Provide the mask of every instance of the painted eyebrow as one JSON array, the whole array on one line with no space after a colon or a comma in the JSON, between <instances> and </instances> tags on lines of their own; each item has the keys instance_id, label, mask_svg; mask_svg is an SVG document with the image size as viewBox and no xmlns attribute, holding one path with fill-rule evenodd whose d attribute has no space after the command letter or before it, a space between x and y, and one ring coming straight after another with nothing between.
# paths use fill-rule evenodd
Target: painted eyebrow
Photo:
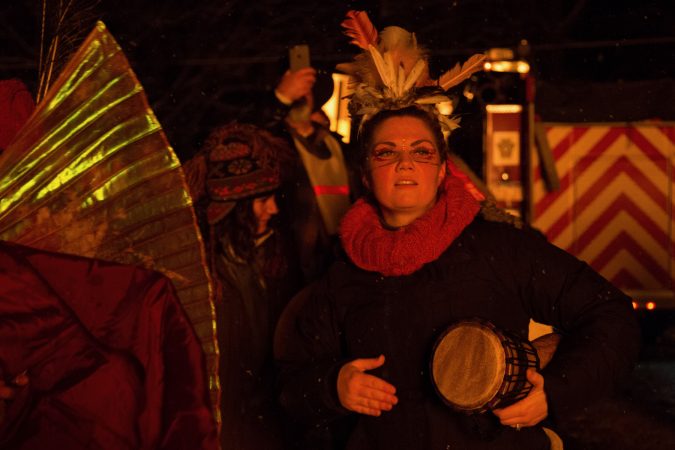
<instances>
[{"instance_id":1,"label":"painted eyebrow","mask_svg":"<svg viewBox=\"0 0 675 450\"><path fill-rule=\"evenodd\" d=\"M410 144L411 146L415 146L420 144L423 143L428 143L432 145L432 146L436 146L435 145L431 140L425 139L420 139L416 141L415 141ZM374 144L374 148L375 147L379 145L383 145L393 147L397 146L394 142L388 141L382 141Z\"/></svg>"}]
</instances>

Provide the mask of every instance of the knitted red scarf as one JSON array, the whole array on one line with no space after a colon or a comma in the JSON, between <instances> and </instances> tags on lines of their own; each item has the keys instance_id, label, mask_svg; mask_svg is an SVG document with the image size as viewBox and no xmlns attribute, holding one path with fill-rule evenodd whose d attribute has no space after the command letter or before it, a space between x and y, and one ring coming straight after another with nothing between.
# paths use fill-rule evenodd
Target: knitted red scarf
<instances>
[{"instance_id":1,"label":"knitted red scarf","mask_svg":"<svg viewBox=\"0 0 675 450\"><path fill-rule=\"evenodd\" d=\"M341 240L346 253L357 266L365 270L378 272L386 276L398 276L411 274L427 263L437 259L472 220L479 210L479 202L466 190L464 181L448 173L440 190L438 202L428 211L409 225L393 230L388 229L383 226L376 206L362 199L358 200L343 218L340 229Z\"/></svg>"}]
</instances>

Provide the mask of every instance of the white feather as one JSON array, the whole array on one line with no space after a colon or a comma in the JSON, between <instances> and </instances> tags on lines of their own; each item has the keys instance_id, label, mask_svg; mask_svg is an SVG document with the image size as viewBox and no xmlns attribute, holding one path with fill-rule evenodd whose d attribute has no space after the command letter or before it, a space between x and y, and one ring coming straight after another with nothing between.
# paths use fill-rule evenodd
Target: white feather
<instances>
[{"instance_id":1,"label":"white feather","mask_svg":"<svg viewBox=\"0 0 675 450\"><path fill-rule=\"evenodd\" d=\"M435 95L433 96L423 97L416 100L415 103L420 104L437 104L437 103L450 101L450 100L447 96L441 95Z\"/></svg>"},{"instance_id":2,"label":"white feather","mask_svg":"<svg viewBox=\"0 0 675 450\"><path fill-rule=\"evenodd\" d=\"M404 87L406 79L405 70L403 66L399 66L398 68L397 85L396 83L397 91L397 96L402 96L404 92Z\"/></svg>"},{"instance_id":3,"label":"white feather","mask_svg":"<svg viewBox=\"0 0 675 450\"><path fill-rule=\"evenodd\" d=\"M397 85L397 75L396 68L391 52L385 51L383 55L385 64L387 69L390 82L389 86L394 92Z\"/></svg>"},{"instance_id":4,"label":"white feather","mask_svg":"<svg viewBox=\"0 0 675 450\"><path fill-rule=\"evenodd\" d=\"M369 51L378 72L383 83L387 87L391 87L391 78L389 74L389 71L383 58L378 49L373 46L374 45L369 45Z\"/></svg>"},{"instance_id":5,"label":"white feather","mask_svg":"<svg viewBox=\"0 0 675 450\"><path fill-rule=\"evenodd\" d=\"M426 66L426 62L422 59L419 59L413 68L408 75L408 76L403 87L403 92L406 92L412 88L420 76L423 72Z\"/></svg>"}]
</instances>

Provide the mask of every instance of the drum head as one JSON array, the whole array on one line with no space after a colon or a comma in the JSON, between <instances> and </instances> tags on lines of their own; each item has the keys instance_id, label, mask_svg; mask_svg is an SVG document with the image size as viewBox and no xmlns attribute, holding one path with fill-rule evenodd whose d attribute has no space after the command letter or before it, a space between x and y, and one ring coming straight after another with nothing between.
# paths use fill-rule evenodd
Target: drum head
<instances>
[{"instance_id":1,"label":"drum head","mask_svg":"<svg viewBox=\"0 0 675 450\"><path fill-rule=\"evenodd\" d=\"M431 362L432 382L443 400L453 408L466 411L479 411L497 394L503 381L506 367L505 354L500 339L491 328L484 324L476 322L462 322L452 326L439 338L434 349Z\"/></svg>"}]
</instances>

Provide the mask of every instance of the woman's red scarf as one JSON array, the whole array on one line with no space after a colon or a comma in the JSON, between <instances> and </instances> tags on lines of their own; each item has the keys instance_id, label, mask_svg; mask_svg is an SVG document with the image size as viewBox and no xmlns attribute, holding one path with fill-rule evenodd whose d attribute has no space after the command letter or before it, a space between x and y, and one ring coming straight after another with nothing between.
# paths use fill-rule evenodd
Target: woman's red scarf
<instances>
[{"instance_id":1,"label":"woman's red scarf","mask_svg":"<svg viewBox=\"0 0 675 450\"><path fill-rule=\"evenodd\" d=\"M479 210L480 206L477 199L466 189L466 180L448 173L439 192L438 201L430 210L410 224L394 230L385 228L380 218L377 207L362 198L356 202L343 218L340 229L341 240L346 253L357 266L365 270L378 272L386 276L395 276L408 275L418 270L425 264L438 258L473 219Z\"/></svg>"}]
</instances>

